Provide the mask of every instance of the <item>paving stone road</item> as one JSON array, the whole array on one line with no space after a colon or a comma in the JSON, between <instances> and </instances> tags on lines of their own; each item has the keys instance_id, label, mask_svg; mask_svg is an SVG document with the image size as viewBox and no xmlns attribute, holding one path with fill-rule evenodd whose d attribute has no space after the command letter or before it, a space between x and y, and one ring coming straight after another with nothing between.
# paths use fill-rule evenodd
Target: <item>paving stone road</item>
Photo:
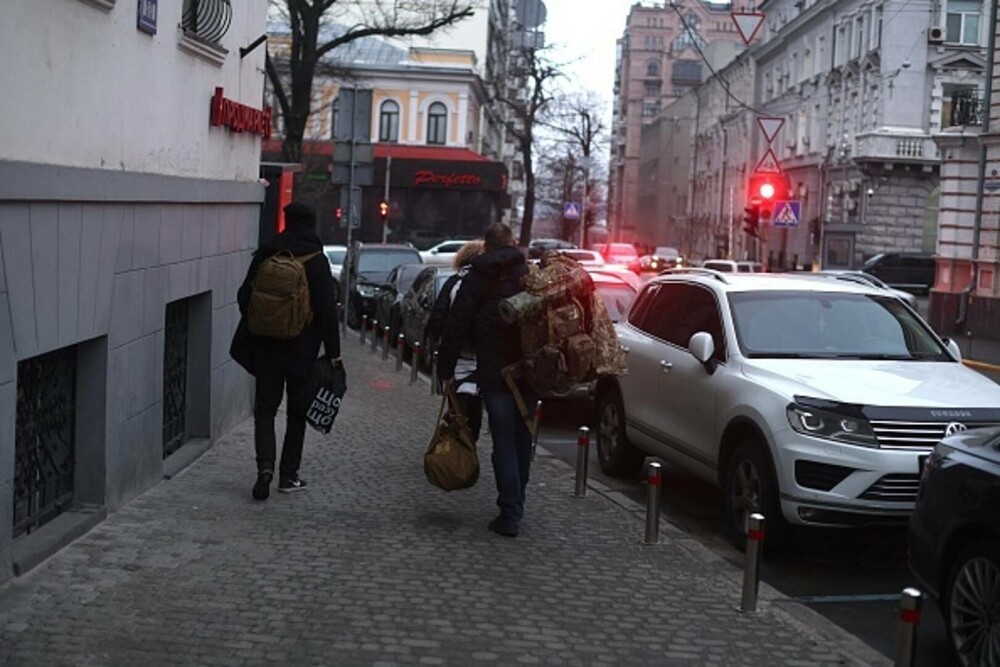
<instances>
[{"instance_id":1,"label":"paving stone road","mask_svg":"<svg viewBox=\"0 0 1000 667\"><path fill-rule=\"evenodd\" d=\"M765 587L757 615L737 614L741 573L664 522L659 546L642 546L642 511L594 483L585 499L573 498L573 470L541 450L535 463L520 538L502 538L485 529L495 512L488 435L480 442L483 475L475 489L447 494L430 486L423 477L421 460L439 404L424 382L409 386L409 374L359 346L351 336L344 346L350 388L331 436L308 433L301 475L310 487L300 494L273 493L265 503L250 500L254 471L251 421L242 423L181 474L154 487L30 573L0 588L0 665L240 665L257 664L378 665L584 665L874 665L888 662L861 642Z\"/></svg>"}]
</instances>

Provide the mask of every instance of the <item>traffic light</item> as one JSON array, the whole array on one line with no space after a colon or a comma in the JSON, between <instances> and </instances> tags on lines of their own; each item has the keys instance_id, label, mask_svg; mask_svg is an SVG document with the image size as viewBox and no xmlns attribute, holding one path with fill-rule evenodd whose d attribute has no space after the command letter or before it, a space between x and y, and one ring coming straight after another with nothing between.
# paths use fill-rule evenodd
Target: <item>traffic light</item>
<instances>
[{"instance_id":1,"label":"traffic light","mask_svg":"<svg viewBox=\"0 0 1000 667\"><path fill-rule=\"evenodd\" d=\"M379 202L378 208L380 220L383 224L387 222L389 214L389 205L387 201L383 200Z\"/></svg>"},{"instance_id":2,"label":"traffic light","mask_svg":"<svg viewBox=\"0 0 1000 667\"><path fill-rule=\"evenodd\" d=\"M338 206L335 210L335 219L338 223L342 220L343 216L343 208Z\"/></svg>"},{"instance_id":3,"label":"traffic light","mask_svg":"<svg viewBox=\"0 0 1000 667\"><path fill-rule=\"evenodd\" d=\"M773 217L775 201L791 199L791 186L789 177L783 173L755 173L751 175L748 197L749 204L756 207L754 228L758 229L760 222L769 223Z\"/></svg>"},{"instance_id":4,"label":"traffic light","mask_svg":"<svg viewBox=\"0 0 1000 667\"><path fill-rule=\"evenodd\" d=\"M745 207L744 226L744 232L752 237L759 238L760 207L757 205L752 205Z\"/></svg>"}]
</instances>

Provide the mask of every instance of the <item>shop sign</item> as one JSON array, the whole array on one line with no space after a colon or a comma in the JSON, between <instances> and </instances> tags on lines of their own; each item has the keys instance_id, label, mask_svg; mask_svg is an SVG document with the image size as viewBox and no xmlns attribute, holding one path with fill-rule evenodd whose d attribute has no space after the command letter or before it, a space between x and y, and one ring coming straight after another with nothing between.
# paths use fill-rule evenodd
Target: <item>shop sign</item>
<instances>
[{"instance_id":1,"label":"shop sign","mask_svg":"<svg viewBox=\"0 0 1000 667\"><path fill-rule=\"evenodd\" d=\"M266 140L271 138L272 111L270 107L259 109L254 108L224 97L222 87L216 87L211 103L210 126L220 126L227 127L234 132L249 132L260 135Z\"/></svg>"},{"instance_id":2,"label":"shop sign","mask_svg":"<svg viewBox=\"0 0 1000 667\"><path fill-rule=\"evenodd\" d=\"M470 173L458 173L454 172L446 173L426 169L424 170L418 170L414 175L414 179L413 183L414 187L427 186L434 186L448 188L459 186L466 186L477 187L482 185L482 179L479 175Z\"/></svg>"}]
</instances>

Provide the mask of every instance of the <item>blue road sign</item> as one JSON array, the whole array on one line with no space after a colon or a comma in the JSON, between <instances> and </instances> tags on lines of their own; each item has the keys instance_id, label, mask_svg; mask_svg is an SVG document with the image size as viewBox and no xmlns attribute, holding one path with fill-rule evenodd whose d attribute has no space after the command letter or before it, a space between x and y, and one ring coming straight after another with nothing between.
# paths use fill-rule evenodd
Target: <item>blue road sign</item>
<instances>
[{"instance_id":1,"label":"blue road sign","mask_svg":"<svg viewBox=\"0 0 1000 667\"><path fill-rule=\"evenodd\" d=\"M580 205L575 202L566 202L564 206L564 218L568 220L580 220Z\"/></svg>"},{"instance_id":2,"label":"blue road sign","mask_svg":"<svg viewBox=\"0 0 1000 667\"><path fill-rule=\"evenodd\" d=\"M777 200L774 206L773 225L777 227L794 228L800 226L801 216L801 202L797 200Z\"/></svg>"}]
</instances>

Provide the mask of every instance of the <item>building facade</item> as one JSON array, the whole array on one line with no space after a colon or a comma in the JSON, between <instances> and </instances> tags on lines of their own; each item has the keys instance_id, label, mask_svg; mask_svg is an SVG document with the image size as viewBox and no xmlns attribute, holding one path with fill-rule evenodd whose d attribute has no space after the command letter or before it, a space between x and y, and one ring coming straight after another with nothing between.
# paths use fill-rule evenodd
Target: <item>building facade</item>
<instances>
[{"instance_id":1,"label":"building facade","mask_svg":"<svg viewBox=\"0 0 1000 667\"><path fill-rule=\"evenodd\" d=\"M731 19L729 3L711 3L695 1L644 6L636 2L630 10L623 35L617 42L617 50L608 195L609 209L609 225L613 238L629 242L634 240L637 229L648 226L643 218L652 215L651 211L640 209L639 202L642 181L640 173L643 126L654 121L665 106L701 83L707 72L698 50L715 41L739 42L739 36Z\"/></svg>"},{"instance_id":2,"label":"building facade","mask_svg":"<svg viewBox=\"0 0 1000 667\"><path fill-rule=\"evenodd\" d=\"M215 21L194 20L191 0L161 0L157 3L96 0L44 3L16 0L0 7L0 48L8 61L21 63L0 73L3 89L18 92L0 100L0 334L0 507L13 508L0 522L0 580L20 574L61 545L198 455L220 434L250 413L252 379L229 359L228 346L239 316L235 296L257 239L263 187L258 181L260 135L269 132L269 111L262 106L264 50L239 53L266 31L266 0L233 3L216 0Z\"/></svg>"},{"instance_id":3,"label":"building facade","mask_svg":"<svg viewBox=\"0 0 1000 667\"><path fill-rule=\"evenodd\" d=\"M750 48L698 88L699 108L692 175L695 185L692 220L706 230L705 257L724 251L733 258L752 257L776 269L855 268L876 253L888 251L933 252L936 243L941 155L932 137L964 121L962 115L983 93L986 36L982 1L949 0L916 11L904 0L866 1L766 0L757 7L767 17ZM772 150L802 208L798 226L779 229L764 224L760 240L745 237L739 224L747 197L739 194L768 150ZM783 125L770 143L756 123L758 117L780 118ZM748 72L752 72L752 88L744 86ZM718 203L733 198L733 206Z\"/></svg>"}]
</instances>

